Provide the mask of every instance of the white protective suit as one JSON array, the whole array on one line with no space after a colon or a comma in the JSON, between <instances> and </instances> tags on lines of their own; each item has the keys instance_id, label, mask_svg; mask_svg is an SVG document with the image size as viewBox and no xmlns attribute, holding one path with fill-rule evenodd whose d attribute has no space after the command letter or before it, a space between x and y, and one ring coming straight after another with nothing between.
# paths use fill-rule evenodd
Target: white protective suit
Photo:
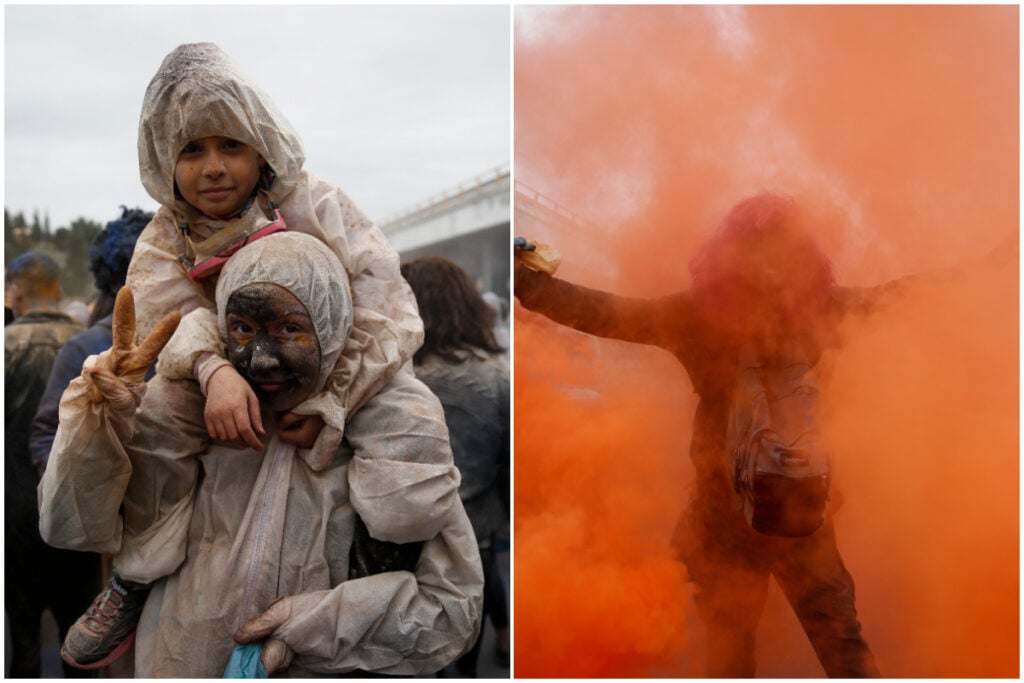
<instances>
[{"instance_id":1,"label":"white protective suit","mask_svg":"<svg viewBox=\"0 0 1024 683\"><path fill-rule=\"evenodd\" d=\"M266 211L270 202L277 206L289 230L310 234L330 246L349 275L354 307L353 328L326 390L294 410L297 414L320 414L327 423L315 448L319 458L333 458L348 416L383 389L398 371L413 373L406 364L422 343L423 331L414 296L399 272L399 258L382 233L340 189L303 170L304 150L297 134L267 95L214 44L182 44L167 56L146 90L140 119L138 147L142 183L161 207L138 241L126 279L136 296L139 335L145 336L166 313L180 310L185 316L177 332L160 357L157 372L171 379L192 379L196 374L196 362L206 351L217 354L200 365L198 376L205 378L226 361L214 313L213 284L198 284L189 279L179 260L190 253L196 244L225 231L239 233ZM258 151L277 175L269 189L261 189L256 203L242 217L232 221L221 221L202 215L176 192L174 174L179 153L189 141L219 135L243 142ZM405 400L414 402L423 400L410 394Z\"/></svg>"},{"instance_id":2,"label":"white protective suit","mask_svg":"<svg viewBox=\"0 0 1024 683\"><path fill-rule=\"evenodd\" d=\"M59 426L50 461L39 488L41 534L51 546L117 554L124 544L135 543L147 553L122 553L139 561L139 570L181 563L171 574L155 581L141 617L136 640L136 674L141 677L221 677L233 648L232 633L280 598L291 602L291 618L270 637L284 641L297 655L286 673L292 676L333 674L356 670L409 675L436 672L471 645L479 629L483 581L473 530L451 483L458 485L443 417L406 413L400 399L410 378L398 375L382 401L365 406L352 420L370 420L402 448L404 460L361 461L345 439L339 456L328 463L317 462L310 451L280 443L272 426L263 452L209 440L191 382L156 378L96 404L90 400L91 380L85 375L73 381L61 401ZM226 338L225 306L232 292L251 282L270 282L287 288L307 307L321 345L321 385L343 346L348 297L336 258L322 243L298 233L269 236L242 249L226 264L217 289L219 324ZM370 529L386 529L398 541L427 537L414 572L396 571L347 580L356 510ZM147 542L150 534L183 541L179 545ZM86 368L101 361L91 356Z\"/></svg>"}]
</instances>

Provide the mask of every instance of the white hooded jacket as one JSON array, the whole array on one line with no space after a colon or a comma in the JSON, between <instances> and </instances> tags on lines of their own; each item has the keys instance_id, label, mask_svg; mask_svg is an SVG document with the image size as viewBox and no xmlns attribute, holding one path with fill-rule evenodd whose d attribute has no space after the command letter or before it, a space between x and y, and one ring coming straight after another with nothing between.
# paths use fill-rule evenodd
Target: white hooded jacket
<instances>
[{"instance_id":1,"label":"white hooded jacket","mask_svg":"<svg viewBox=\"0 0 1024 683\"><path fill-rule=\"evenodd\" d=\"M473 530L458 497L451 495L454 470L443 416L406 413L400 398L409 379L403 373L393 380L393 389L352 418L370 421L405 445L405 461L361 462L345 440L339 456L326 464L310 458L310 451L281 443L272 427L263 452L210 441L192 382L155 377L148 385L129 386L125 397L94 403L89 396L93 383L86 375L75 380L64 395L51 459L39 488L41 534L50 545L131 557L138 572L157 571L137 632L136 672L139 677L221 677L233 648L232 633L279 599L289 600L291 617L272 635L297 653L287 675L302 676L338 674L358 669L398 675L426 674L439 670L471 645L479 629L483 578ZM219 284L220 321L230 293L253 281L282 285L303 302L313 320L321 350L320 384L342 346L347 296L335 257L321 243L300 234L271 235L243 249L226 265ZM427 537L414 572L396 571L348 580L356 511L371 529L386 529L395 542ZM153 543L154 536L177 541Z\"/></svg>"},{"instance_id":2,"label":"white hooded jacket","mask_svg":"<svg viewBox=\"0 0 1024 683\"><path fill-rule=\"evenodd\" d=\"M196 362L203 353L213 351L225 362L214 313L213 284L198 284L190 280L178 259L189 253L189 241L200 242L221 231L236 231L271 202L279 208L289 230L310 234L330 246L350 278L354 310L353 328L325 391L296 409L297 413L322 415L330 429L320 450L333 451L348 416L379 391L402 369L422 343L423 331L412 292L399 273L399 258L380 230L337 187L303 170L304 150L296 132L261 89L214 44L182 44L167 56L146 90L140 120L138 146L141 179L148 192L162 206L138 241L126 280L136 295L139 334L145 336L166 313L180 310L185 316L177 333L161 355L157 372L171 379L192 379ZM258 201L235 221L219 221L202 215L176 192L174 175L177 158L188 141L211 136L224 136L248 144L264 158L277 176L268 190L261 190Z\"/></svg>"}]
</instances>

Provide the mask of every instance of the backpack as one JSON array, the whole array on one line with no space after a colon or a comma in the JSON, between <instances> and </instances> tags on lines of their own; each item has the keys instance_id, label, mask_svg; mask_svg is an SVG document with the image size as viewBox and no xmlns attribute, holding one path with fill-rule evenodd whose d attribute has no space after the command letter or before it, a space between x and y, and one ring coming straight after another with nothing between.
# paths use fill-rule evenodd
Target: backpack
<instances>
[{"instance_id":1,"label":"backpack","mask_svg":"<svg viewBox=\"0 0 1024 683\"><path fill-rule=\"evenodd\" d=\"M788 354L783 360L766 361L749 352L742 355L731 405L726 441L726 458L732 480L735 506L754 531L771 536L794 537L810 535L823 525L831 485L831 454L823 443L818 423L820 396L818 372L800 352Z\"/></svg>"}]
</instances>

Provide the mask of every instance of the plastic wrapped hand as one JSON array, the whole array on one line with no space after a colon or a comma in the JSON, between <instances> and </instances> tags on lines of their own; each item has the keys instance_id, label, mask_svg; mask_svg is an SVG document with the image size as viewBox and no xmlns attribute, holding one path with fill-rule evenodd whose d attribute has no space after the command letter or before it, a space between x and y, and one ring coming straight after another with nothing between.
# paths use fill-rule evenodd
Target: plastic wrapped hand
<instances>
[{"instance_id":1,"label":"plastic wrapped hand","mask_svg":"<svg viewBox=\"0 0 1024 683\"><path fill-rule=\"evenodd\" d=\"M525 266L533 270L551 275L555 273L560 264L561 257L559 252L549 245L524 238L520 236L515 238L513 242L516 268L518 269L520 265Z\"/></svg>"},{"instance_id":2,"label":"plastic wrapped hand","mask_svg":"<svg viewBox=\"0 0 1024 683\"><path fill-rule=\"evenodd\" d=\"M294 652L282 641L271 637L275 631L291 618L291 604L289 599L283 598L271 604L269 609L259 616L253 619L236 631L233 637L236 642L243 644L264 641L260 661L268 675L287 667L294 658Z\"/></svg>"},{"instance_id":3,"label":"plastic wrapped hand","mask_svg":"<svg viewBox=\"0 0 1024 683\"><path fill-rule=\"evenodd\" d=\"M112 332L112 347L97 358L95 363L84 370L83 374L92 381L93 387L90 393L92 400L97 403L105 400L120 403L130 398L131 388L143 384L146 372L176 330L181 317L180 312L173 312L164 317L140 344L135 343L136 322L134 298L131 289L125 285L117 294L113 313Z\"/></svg>"}]
</instances>

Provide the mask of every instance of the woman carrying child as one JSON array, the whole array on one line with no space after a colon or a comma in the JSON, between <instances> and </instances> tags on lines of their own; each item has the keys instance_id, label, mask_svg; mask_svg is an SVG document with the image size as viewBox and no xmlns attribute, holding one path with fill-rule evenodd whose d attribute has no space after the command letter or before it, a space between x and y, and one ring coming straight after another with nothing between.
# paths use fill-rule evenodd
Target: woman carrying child
<instances>
[{"instance_id":1,"label":"woman carrying child","mask_svg":"<svg viewBox=\"0 0 1024 683\"><path fill-rule=\"evenodd\" d=\"M390 498L387 511L373 510L374 525L400 536L424 536L406 568L385 567L383 573L353 578L361 549L360 523L370 524L356 498L357 461L346 440L331 462L318 462L315 451L285 443L277 417L322 390L342 350L353 315L347 284L338 260L324 244L306 235L284 232L243 247L224 267L216 293L218 323L234 368L252 385L261 387L261 405L270 435L260 453L218 440L207 432L186 381L156 376L147 386L141 376L170 333L166 322L136 348L131 295L125 288L114 314L115 348L89 360L62 400L61 422L40 491L42 536L52 545L116 553L131 543L149 549L154 564L163 564L160 553L176 555L180 564L167 576L154 581L142 611L136 638L136 674L141 677L220 677L238 643L261 643L260 660L267 674L285 670L289 676L330 675L358 670L412 676L438 671L471 644L479 625L483 580L472 526L457 499L428 521L421 529L417 510L446 491L445 477L423 477L410 488L410 467L394 467L363 483L383 496L400 489L408 495ZM366 407L352 419L406 425L427 452L447 447L447 430L436 418L404 414L398 402ZM169 537L184 536L184 553L147 544L143 535L170 525ZM437 473L441 465L422 465Z\"/></svg>"},{"instance_id":2,"label":"woman carrying child","mask_svg":"<svg viewBox=\"0 0 1024 683\"><path fill-rule=\"evenodd\" d=\"M309 234L327 246L342 264L341 276L351 288L353 321L336 360L315 394L275 416L273 430L280 441L310 450L306 458L319 471L339 459L343 441L354 451L351 472L352 499L373 538L393 543L423 542L440 531L447 510L457 501L459 477L447 445L408 437L410 418L443 423L443 412L434 395L413 377L410 360L424 337L413 294L399 273L399 259L378 228L336 187L303 170L304 151L297 134L267 96L216 45L205 43L181 45L167 56L146 90L140 121L138 146L142 183L161 207L138 241L127 279L136 300L139 337L147 336L168 312L184 313L179 330L160 355L156 372L167 380L182 380L177 391L191 394L186 403L205 409L198 423L210 437L259 454L268 439L261 407L266 391L245 381L228 359L215 312L219 268L242 246L283 230ZM150 583L175 571L185 554L184 523L163 521L152 529L131 527L113 562L113 581L71 631L61 651L65 661L84 668L102 667L124 652ZM379 523L393 500L421 503L408 526ZM383 493L374 486L379 476L389 476L396 469L403 471L403 486ZM162 459L170 470L177 468L177 452L157 449L149 458ZM431 498L419 500L411 493L427 479L436 487ZM370 409L393 416L389 419L352 419Z\"/></svg>"}]
</instances>

